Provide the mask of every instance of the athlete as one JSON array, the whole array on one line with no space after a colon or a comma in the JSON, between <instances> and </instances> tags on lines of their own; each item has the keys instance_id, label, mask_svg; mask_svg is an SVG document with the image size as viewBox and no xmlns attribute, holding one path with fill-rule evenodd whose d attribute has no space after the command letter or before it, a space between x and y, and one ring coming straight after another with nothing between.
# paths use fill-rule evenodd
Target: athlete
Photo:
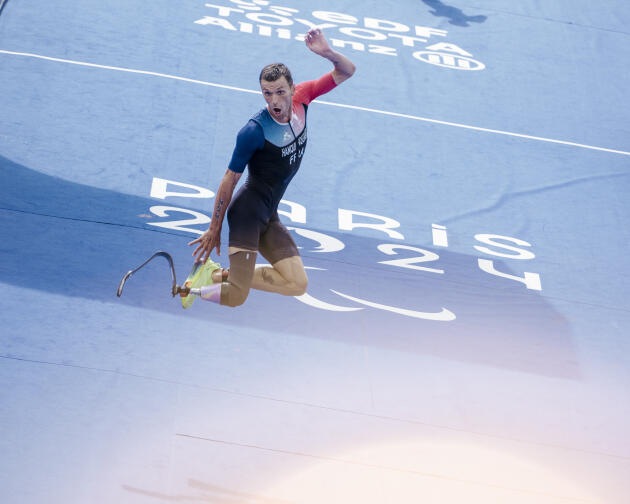
<instances>
[{"instance_id":1,"label":"athlete","mask_svg":"<svg viewBox=\"0 0 630 504\"><path fill-rule=\"evenodd\" d=\"M201 237L188 243L197 246L192 253L196 260L180 294L184 308L188 308L198 296L206 300L233 307L243 304L251 288L293 296L305 294L307 284L307 276L296 246L288 231L278 218L277 207L289 183L298 170L305 150L307 139L307 109L311 101L342 83L354 74L355 66L348 58L331 49L321 29L310 29L305 37L305 44L312 52L331 61L335 69L318 79L294 85L289 69L281 63L268 64L260 73L259 82L267 106L254 115L239 132L232 158L218 189L210 227ZM226 210L229 224L229 271L209 259L213 249L220 255L220 234ZM249 176L232 201L234 190L247 165ZM270 263L270 267L255 267L258 252Z\"/></svg>"}]
</instances>

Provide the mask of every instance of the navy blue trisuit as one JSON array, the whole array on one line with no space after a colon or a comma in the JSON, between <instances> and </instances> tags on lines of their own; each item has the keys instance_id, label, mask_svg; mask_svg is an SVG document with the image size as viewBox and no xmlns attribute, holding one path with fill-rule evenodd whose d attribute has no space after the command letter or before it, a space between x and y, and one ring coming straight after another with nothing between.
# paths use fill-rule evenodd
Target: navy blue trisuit
<instances>
[{"instance_id":1,"label":"navy blue trisuit","mask_svg":"<svg viewBox=\"0 0 630 504\"><path fill-rule=\"evenodd\" d=\"M319 79L298 84L292 102L292 117L289 123L278 123L265 107L256 113L239 132L229 169L241 174L248 165L248 178L232 200L227 213L229 228L229 246L259 252L273 265L280 260L299 255L298 249L288 231L279 219L277 209L288 185L299 169L305 151L307 140L306 116L310 101L336 87L332 74L328 73Z\"/></svg>"}]
</instances>

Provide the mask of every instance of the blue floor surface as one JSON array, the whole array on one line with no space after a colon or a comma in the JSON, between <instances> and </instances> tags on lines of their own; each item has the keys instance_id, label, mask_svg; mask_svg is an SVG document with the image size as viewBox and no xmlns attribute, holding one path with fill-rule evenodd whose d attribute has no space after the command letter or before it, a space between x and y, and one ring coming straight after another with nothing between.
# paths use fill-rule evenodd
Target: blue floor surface
<instances>
[{"instance_id":1,"label":"blue floor surface","mask_svg":"<svg viewBox=\"0 0 630 504\"><path fill-rule=\"evenodd\" d=\"M197 502L226 503L588 503L625 504L630 488L630 399L630 317L627 246L630 241L630 124L627 113L630 7L619 1L406 0L399 3L291 0L280 7L266 0L80 2L7 0L0 9L0 278L5 294L0 319L0 501L13 504ZM186 244L206 230L217 187L233 151L236 132L265 104L257 89L260 68L271 61L285 61L297 82L319 77L333 67L298 40L313 25L320 25L332 46L357 64L355 76L309 106L308 152L280 207L282 221L291 228L309 274L308 294L300 299L253 291L244 306L232 310L198 300L187 312L170 295L167 263L158 259L132 277L119 299L115 290L122 275L159 249L172 253L180 281L189 272L192 251ZM227 262L227 224L220 261Z\"/></svg>"}]
</instances>

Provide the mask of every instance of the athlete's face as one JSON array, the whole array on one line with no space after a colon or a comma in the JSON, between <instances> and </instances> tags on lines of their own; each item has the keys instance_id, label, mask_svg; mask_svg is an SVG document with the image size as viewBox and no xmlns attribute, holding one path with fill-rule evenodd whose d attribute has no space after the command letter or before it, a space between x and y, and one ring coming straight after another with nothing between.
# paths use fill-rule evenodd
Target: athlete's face
<instances>
[{"instance_id":1,"label":"athlete's face","mask_svg":"<svg viewBox=\"0 0 630 504\"><path fill-rule=\"evenodd\" d=\"M279 122L287 122L291 119L292 105L292 98L296 88L292 85L290 86L284 76L274 81L261 80L260 84L263 96L267 102L268 110L274 119Z\"/></svg>"}]
</instances>

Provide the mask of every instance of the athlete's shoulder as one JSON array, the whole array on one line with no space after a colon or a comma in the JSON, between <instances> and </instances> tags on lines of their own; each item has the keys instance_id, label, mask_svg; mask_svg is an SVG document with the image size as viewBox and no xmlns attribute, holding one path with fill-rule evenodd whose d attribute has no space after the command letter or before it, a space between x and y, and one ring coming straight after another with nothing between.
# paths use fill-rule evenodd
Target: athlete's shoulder
<instances>
[{"instance_id":1,"label":"athlete's shoulder","mask_svg":"<svg viewBox=\"0 0 630 504\"><path fill-rule=\"evenodd\" d=\"M293 96L293 103L300 103L308 105L312 99L311 97L312 91L312 81L305 81L300 83L295 86L295 92Z\"/></svg>"},{"instance_id":2,"label":"athlete's shoulder","mask_svg":"<svg viewBox=\"0 0 630 504\"><path fill-rule=\"evenodd\" d=\"M330 91L336 87L336 84L332 75L332 71L315 80L305 81L296 85L293 101L307 105L316 98Z\"/></svg>"},{"instance_id":3,"label":"athlete's shoulder","mask_svg":"<svg viewBox=\"0 0 630 504\"><path fill-rule=\"evenodd\" d=\"M253 122L258 125L264 129L265 126L271 122L271 117L266 107L261 109L257 112L251 117L249 123Z\"/></svg>"},{"instance_id":4,"label":"athlete's shoulder","mask_svg":"<svg viewBox=\"0 0 630 504\"><path fill-rule=\"evenodd\" d=\"M242 142L251 143L255 145L260 144L260 139L262 138L264 144L264 135L262 125L255 119L256 115L255 115L242 127L238 134L237 139L238 143Z\"/></svg>"},{"instance_id":5,"label":"athlete's shoulder","mask_svg":"<svg viewBox=\"0 0 630 504\"><path fill-rule=\"evenodd\" d=\"M261 126L251 118L241 129L237 134L236 143L231 160L228 167L232 171L238 173L242 173L249 161L256 151L263 148L265 140L263 131Z\"/></svg>"}]
</instances>

